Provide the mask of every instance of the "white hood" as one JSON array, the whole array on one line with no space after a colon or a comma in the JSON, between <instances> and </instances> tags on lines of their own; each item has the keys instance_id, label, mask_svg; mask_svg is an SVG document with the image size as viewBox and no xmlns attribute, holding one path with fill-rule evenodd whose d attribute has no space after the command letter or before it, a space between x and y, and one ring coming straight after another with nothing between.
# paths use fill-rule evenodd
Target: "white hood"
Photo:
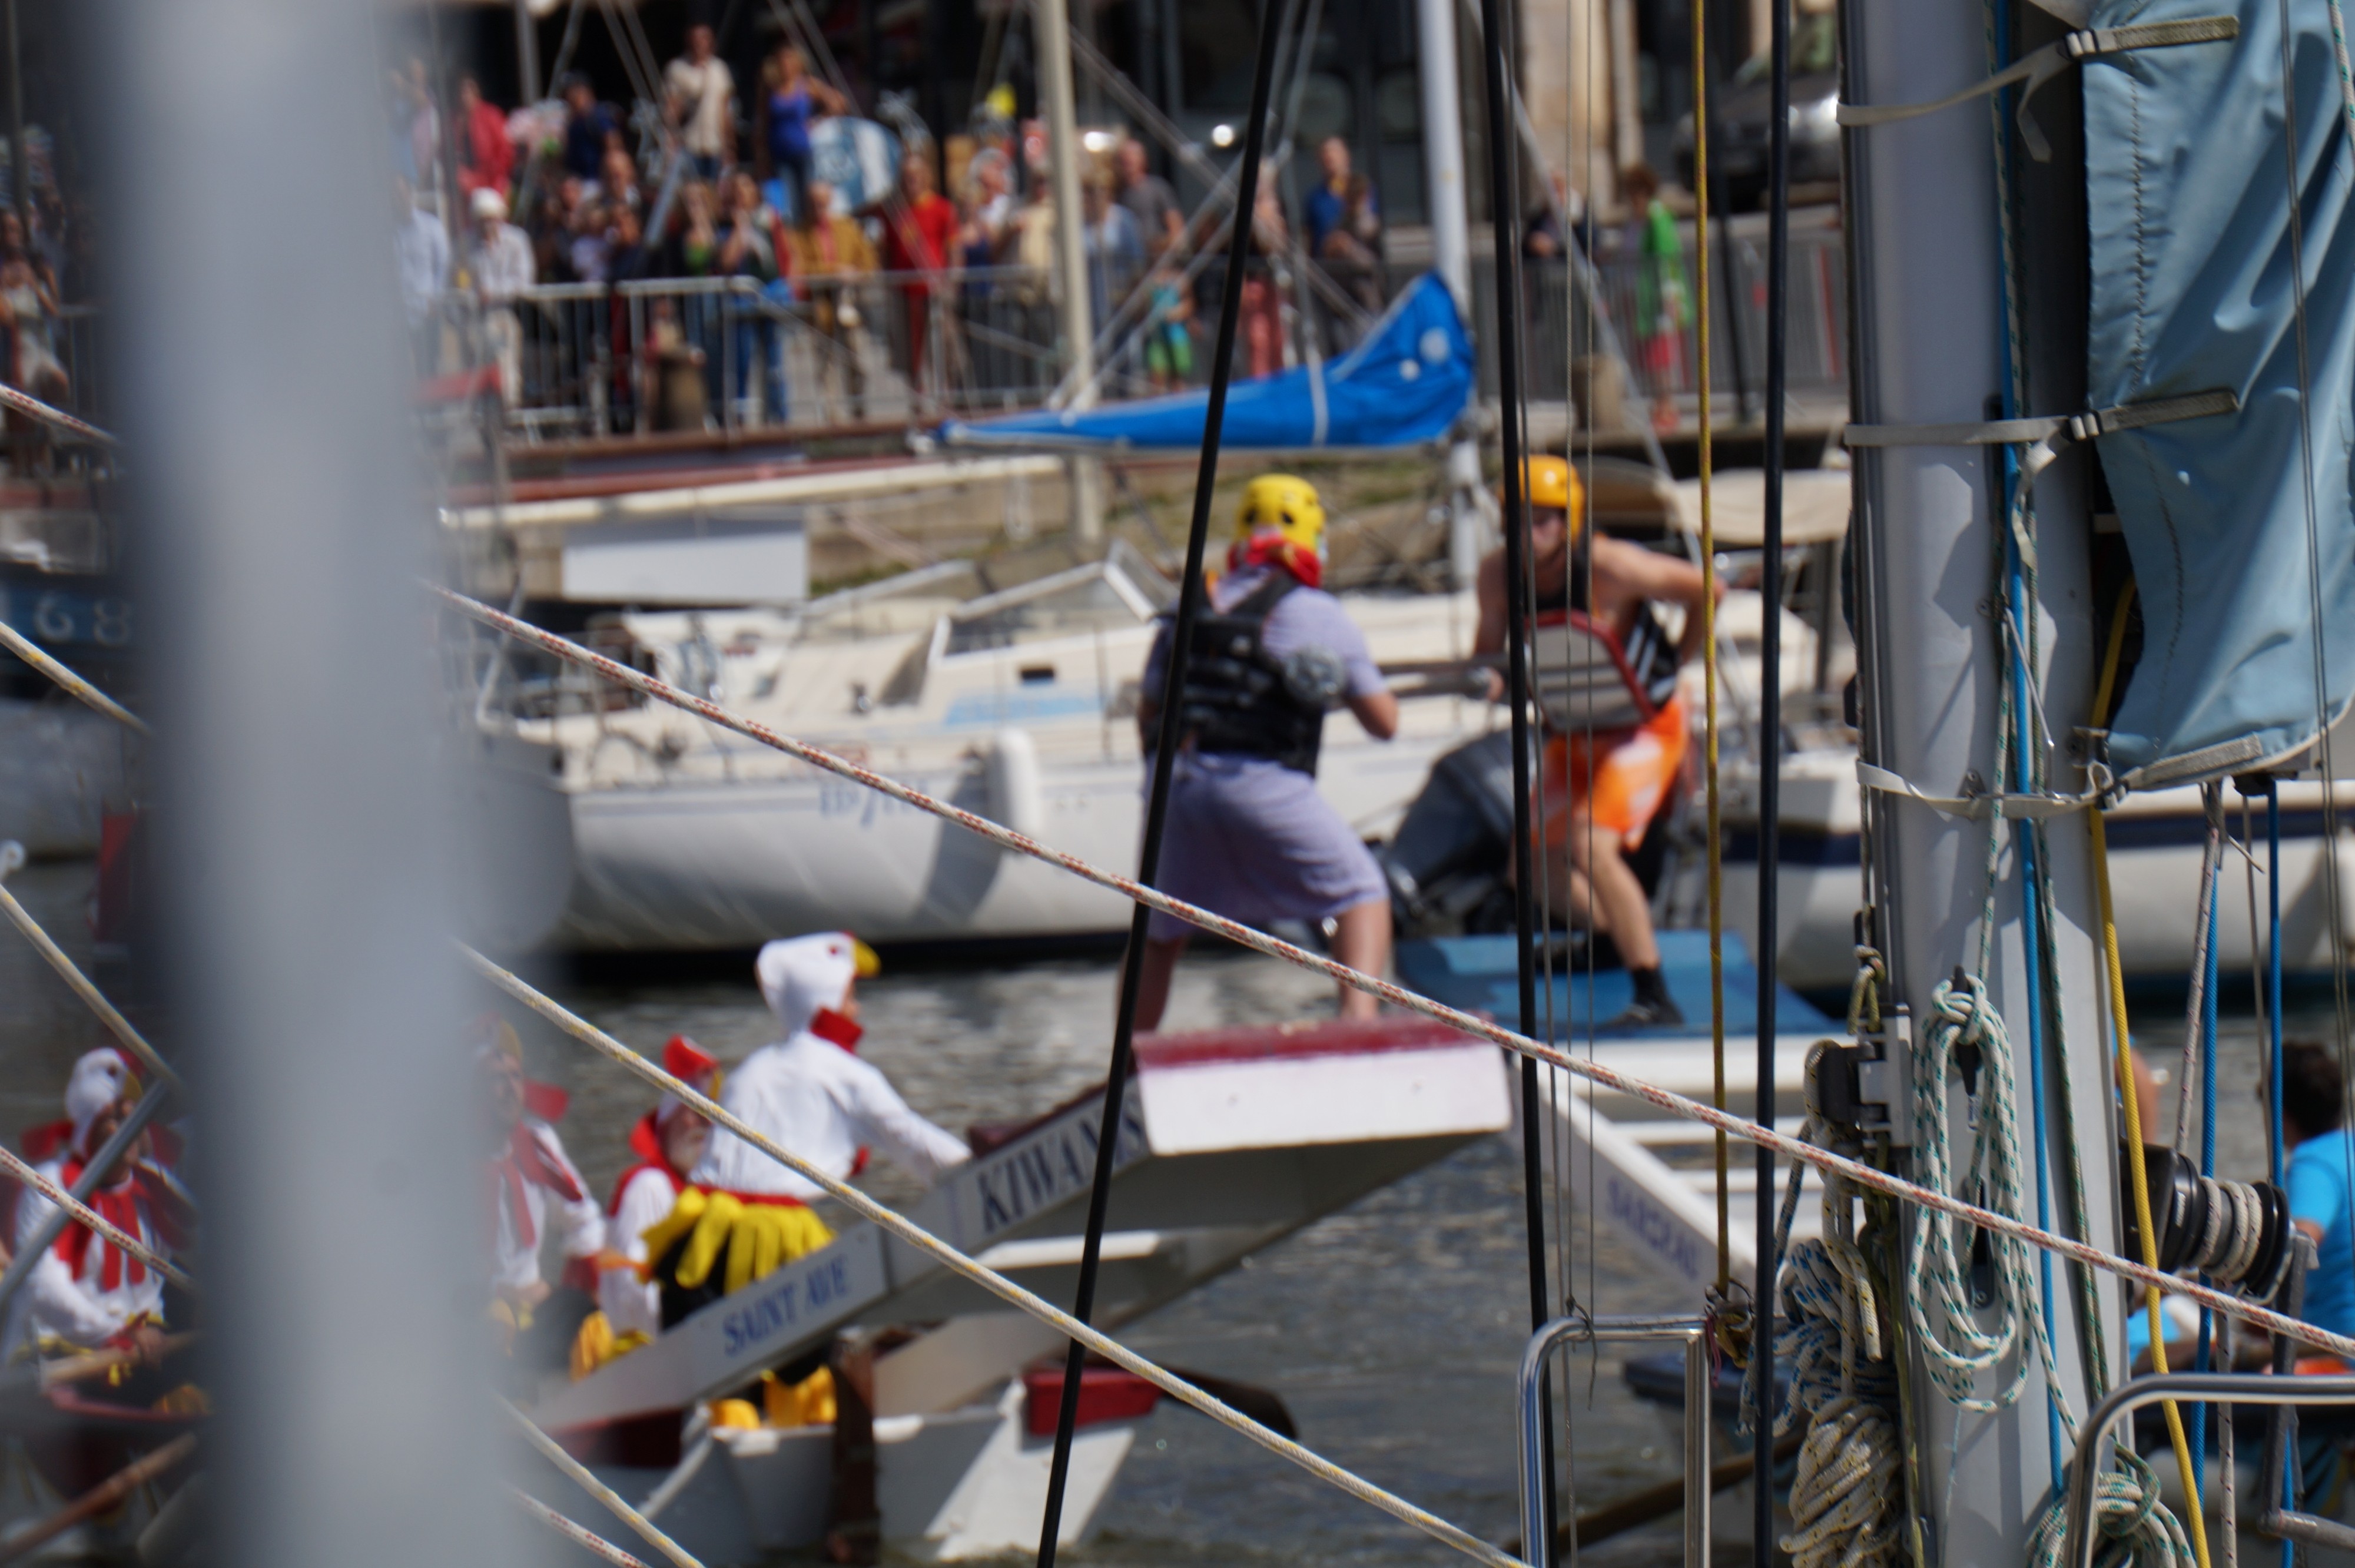
<instances>
[{"instance_id":1,"label":"white hood","mask_svg":"<svg viewBox=\"0 0 2355 1568\"><path fill-rule=\"evenodd\" d=\"M755 973L765 1001L778 1019L787 1039L805 1030L818 1011L840 1007L858 967L855 940L847 933L834 932L769 943L758 952Z\"/></svg>"}]
</instances>

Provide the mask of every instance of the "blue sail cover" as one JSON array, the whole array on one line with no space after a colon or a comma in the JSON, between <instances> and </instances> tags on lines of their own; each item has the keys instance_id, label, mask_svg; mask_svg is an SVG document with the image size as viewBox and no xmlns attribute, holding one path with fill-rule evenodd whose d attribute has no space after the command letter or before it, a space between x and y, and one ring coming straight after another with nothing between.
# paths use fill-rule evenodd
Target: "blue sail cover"
<instances>
[{"instance_id":1,"label":"blue sail cover","mask_svg":"<svg viewBox=\"0 0 2355 1568\"><path fill-rule=\"evenodd\" d=\"M1309 366L1231 384L1222 425L1221 446L1245 450L1398 446L1433 441L1446 435L1471 392L1474 370L1471 347L1451 293L1437 273L1426 273L1399 297L1350 354L1329 364ZM941 432L943 441L964 445L1200 449L1207 418L1208 391L1196 391L1080 411L1045 411L978 422L951 421Z\"/></svg>"},{"instance_id":2,"label":"blue sail cover","mask_svg":"<svg viewBox=\"0 0 2355 1568\"><path fill-rule=\"evenodd\" d=\"M2111 731L2110 758L2126 783L2142 788L2247 769L2298 752L2315 741L2318 708L2336 719L2355 688L2355 475L2350 470L2350 403L2355 403L2355 175L2324 0L2286 0L2293 37L2296 181L2303 229L2308 398L2302 398L2279 0L2094 0L2094 27L2237 14L2238 38L2106 55L2083 68L2092 270L2088 400L2096 409L2232 389L2242 411L2104 434L2098 449L2134 566L2145 626L2142 654ZM2320 625L2317 627L2308 531L2319 545ZM2316 637L2326 646L2326 693L2316 694Z\"/></svg>"}]
</instances>

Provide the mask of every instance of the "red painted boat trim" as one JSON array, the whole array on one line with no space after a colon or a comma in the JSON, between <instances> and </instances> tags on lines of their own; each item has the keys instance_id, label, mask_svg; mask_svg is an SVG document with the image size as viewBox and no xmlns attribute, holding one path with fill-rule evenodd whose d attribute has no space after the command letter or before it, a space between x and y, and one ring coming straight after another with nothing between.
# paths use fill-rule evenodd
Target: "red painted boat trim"
<instances>
[{"instance_id":1,"label":"red painted boat trim","mask_svg":"<svg viewBox=\"0 0 2355 1568\"><path fill-rule=\"evenodd\" d=\"M1366 1020L1337 1020L1241 1028L1140 1038L1135 1048L1139 1071L1166 1070L1210 1063L1259 1061L1381 1053L1486 1044L1436 1021L1410 1016Z\"/></svg>"}]
</instances>

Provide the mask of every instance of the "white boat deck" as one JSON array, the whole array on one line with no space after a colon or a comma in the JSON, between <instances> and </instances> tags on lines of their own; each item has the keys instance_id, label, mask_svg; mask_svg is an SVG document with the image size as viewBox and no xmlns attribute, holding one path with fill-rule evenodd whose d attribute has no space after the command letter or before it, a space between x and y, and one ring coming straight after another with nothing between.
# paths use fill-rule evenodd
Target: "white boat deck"
<instances>
[{"instance_id":1,"label":"white boat deck","mask_svg":"<svg viewBox=\"0 0 2355 1568\"><path fill-rule=\"evenodd\" d=\"M1694 1308L1716 1278L1715 1133L1701 1123L1664 1116L1647 1103L1604 1090L1573 1075L1556 1072L1540 1078L1550 1112L1544 1123L1547 1161L1566 1156L1572 1189L1600 1223L1606 1223L1665 1279L1689 1289ZM1711 1044L1703 1038L1574 1046L1575 1054L1706 1104L1713 1090ZM1733 1140L1728 1180L1732 1266L1736 1278L1754 1280L1758 1179L1755 1146ZM1807 1051L1821 1034L1778 1036L1775 1078L1778 1124L1793 1128L1802 1115L1803 1075ZM1728 1110L1753 1115L1756 1077L1753 1040L1727 1040ZM1795 1242L1821 1232L1818 1189L1810 1181L1791 1232ZM1774 1202L1779 1202L1789 1163L1777 1159Z\"/></svg>"}]
</instances>

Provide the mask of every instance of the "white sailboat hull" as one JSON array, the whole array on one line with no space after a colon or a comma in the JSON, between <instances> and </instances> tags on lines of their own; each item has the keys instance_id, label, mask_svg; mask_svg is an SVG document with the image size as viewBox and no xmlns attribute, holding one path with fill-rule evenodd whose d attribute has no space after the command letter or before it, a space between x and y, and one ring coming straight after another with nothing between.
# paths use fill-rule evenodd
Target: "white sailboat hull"
<instances>
[{"instance_id":1,"label":"white sailboat hull","mask_svg":"<svg viewBox=\"0 0 2355 1568\"><path fill-rule=\"evenodd\" d=\"M1853 915L1862 901L1859 831L1861 815L1852 752L1829 751L1788 757L1784 764L1778 972L1786 984L1811 991L1845 990L1855 975ZM2187 787L2131 795L2105 816L2121 964L2128 980L2184 981L2193 964L2204 827L2198 788ZM2282 951L2285 972L2292 976L2327 973L2332 958L2330 867L2322 831L2322 789L2318 783L2286 782L2281 785ZM2228 849L2217 926L2219 965L2226 979L2246 979L2262 955L2269 921L2264 808L2253 802L2256 918L2253 943L2247 863ZM1754 944L1758 860L1755 816L1729 809L1724 880L1728 922ZM2355 940L2355 815L2341 804L2339 914L2340 941ZM2240 796L2227 788L2227 829L2237 838L2243 824Z\"/></svg>"},{"instance_id":2,"label":"white sailboat hull","mask_svg":"<svg viewBox=\"0 0 2355 1568\"><path fill-rule=\"evenodd\" d=\"M1120 932L1130 923L1130 903L1061 869L996 848L971 832L776 751L660 705L635 705L519 724L521 732L560 751L573 848L572 883L553 943L576 949L725 950L812 930L847 928L881 942L1019 939ZM1003 595L962 603L928 620L911 611L874 635L815 635L763 612L629 618L634 646L665 675L750 718L1111 870L1134 869L1144 816L1137 692L1154 628L1144 598L1110 561L1012 592L1040 597L1009 605ZM1345 709L1327 717L1318 775L1322 795L1362 839L1385 838L1423 788L1433 758L1502 721L1500 709L1464 695L1425 695L1404 701L1397 737L1376 742ZM1357 596L1345 601L1379 663L1415 666L1465 656L1475 616L1468 594Z\"/></svg>"},{"instance_id":3,"label":"white sailboat hull","mask_svg":"<svg viewBox=\"0 0 2355 1568\"><path fill-rule=\"evenodd\" d=\"M810 929L846 928L881 942L1054 936L1123 931L1131 918L1129 901L1050 864L1000 849L968 831L812 768L794 776L751 782L626 787L571 796L575 881L557 940L578 948L733 948ZM1035 837L1108 869L1134 870L1143 816L1141 770L1133 754L1040 768ZM1384 837L1423 785L1434 757L1478 731L1448 726L1381 745L1363 739L1327 750L1319 777L1326 799L1366 837ZM894 774L913 787L999 820L980 767Z\"/></svg>"}]
</instances>

